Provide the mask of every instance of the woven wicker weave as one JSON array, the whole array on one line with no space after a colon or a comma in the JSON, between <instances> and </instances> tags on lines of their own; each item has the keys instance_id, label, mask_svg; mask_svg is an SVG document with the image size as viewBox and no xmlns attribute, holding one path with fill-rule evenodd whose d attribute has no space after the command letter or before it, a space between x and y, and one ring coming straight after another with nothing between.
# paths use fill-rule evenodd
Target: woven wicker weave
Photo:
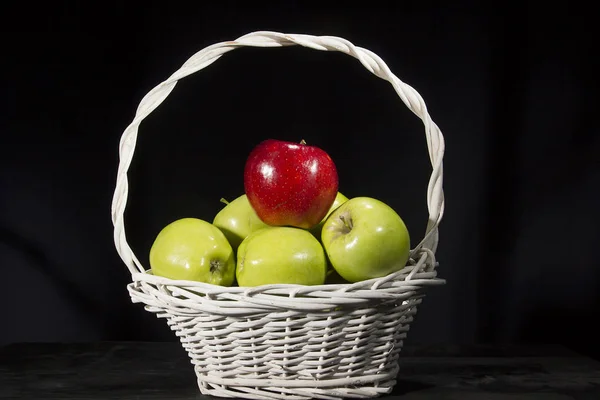
<instances>
[{"instance_id":1,"label":"woven wicker weave","mask_svg":"<svg viewBox=\"0 0 600 400\"><path fill-rule=\"evenodd\" d=\"M123 133L120 144L120 162L112 208L115 248L133 276L128 288L133 303L144 303L146 310L166 319L188 353L195 370L200 391L213 396L262 399L355 398L375 397L393 390L399 368L399 354L411 322L423 297L423 288L446 283L437 277L435 254L438 242L438 226L443 215L442 164L444 145L442 133L430 118L423 100L415 90L398 79L378 56L341 38L270 32L254 32L234 40L209 46L192 56L173 75L150 91L139 104L136 116ZM423 120L432 169L427 195L429 218L425 238L411 250L411 258L403 270L382 278L351 284L335 284L318 286L270 285L255 288L223 287L188 281L176 281L154 276L143 267L127 243L124 224L124 214L128 193L127 172L133 156L140 123L167 98L179 80L210 65L225 53L244 46L261 47L279 47L297 45L317 50L342 52L358 59L367 70L390 83L406 106Z\"/></svg>"}]
</instances>

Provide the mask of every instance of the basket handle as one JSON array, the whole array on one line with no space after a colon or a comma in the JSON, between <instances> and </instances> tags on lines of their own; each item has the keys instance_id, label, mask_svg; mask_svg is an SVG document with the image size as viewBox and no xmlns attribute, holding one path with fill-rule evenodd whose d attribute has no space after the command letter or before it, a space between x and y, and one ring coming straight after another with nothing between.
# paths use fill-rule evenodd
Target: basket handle
<instances>
[{"instance_id":1,"label":"basket handle","mask_svg":"<svg viewBox=\"0 0 600 400\"><path fill-rule=\"evenodd\" d=\"M369 50L355 46L345 39L331 36L316 36L301 34L288 34L266 31L259 31L244 35L235 40L218 43L207 47L192 56L175 72L166 80L147 93L138 106L135 117L123 132L119 145L119 163L115 190L112 203L112 220L114 228L114 241L118 253L132 274L144 273L145 270L127 243L124 225L124 215L128 194L128 183L127 174L134 152L140 123L168 97L179 80L210 65L226 53L241 47L279 47L297 45L317 50L342 52L358 59L365 68L378 77L390 82L400 98L409 109L423 121L424 125L430 159L433 168L427 191L427 201L429 216L424 239L411 251L412 256L423 247L435 252L439 241L438 226L444 213L443 176L443 157L445 146L443 135L437 125L430 118L424 101L418 92L395 76L381 58Z\"/></svg>"}]
</instances>

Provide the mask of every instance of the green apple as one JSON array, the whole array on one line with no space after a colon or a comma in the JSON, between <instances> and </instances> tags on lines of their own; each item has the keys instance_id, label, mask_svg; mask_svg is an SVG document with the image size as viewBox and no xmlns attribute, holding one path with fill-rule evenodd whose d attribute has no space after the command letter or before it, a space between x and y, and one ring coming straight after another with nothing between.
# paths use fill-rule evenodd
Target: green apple
<instances>
[{"instance_id":1,"label":"green apple","mask_svg":"<svg viewBox=\"0 0 600 400\"><path fill-rule=\"evenodd\" d=\"M251 287L269 284L285 284L320 285L325 283L327 264L325 252L321 244L308 230L294 227L271 226L252 233L240 244L237 255L236 277L239 286Z\"/></svg>"},{"instance_id":2,"label":"green apple","mask_svg":"<svg viewBox=\"0 0 600 400\"><path fill-rule=\"evenodd\" d=\"M350 282L356 282L373 278L382 277L404 268L409 258L410 246L410 239L408 230L400 216L390 206L379 200L368 197L356 197L347 201L336 209L325 222L322 232L322 243L331 264L341 277Z\"/></svg>"},{"instance_id":3,"label":"green apple","mask_svg":"<svg viewBox=\"0 0 600 400\"><path fill-rule=\"evenodd\" d=\"M245 193L231 202L222 199L220 200L227 205L217 213L213 221L213 225L217 226L224 234L233 248L235 255L240 244L250 233L268 226L260 219L250 204Z\"/></svg>"},{"instance_id":4,"label":"green apple","mask_svg":"<svg viewBox=\"0 0 600 400\"><path fill-rule=\"evenodd\" d=\"M176 280L187 280L208 283L223 286L229 286L233 284L235 273L235 254L227 239L220 229L208 222L197 218L183 218L170 223L161 230L155 239L150 251L150 262L152 274Z\"/></svg>"},{"instance_id":5,"label":"green apple","mask_svg":"<svg viewBox=\"0 0 600 400\"><path fill-rule=\"evenodd\" d=\"M319 240L321 240L321 234L322 228L326 220L330 214L342 204L349 200L345 195L341 194L343 193L338 192L336 196L332 205L326 215L321 221L320 223L313 227L308 230Z\"/></svg>"}]
</instances>

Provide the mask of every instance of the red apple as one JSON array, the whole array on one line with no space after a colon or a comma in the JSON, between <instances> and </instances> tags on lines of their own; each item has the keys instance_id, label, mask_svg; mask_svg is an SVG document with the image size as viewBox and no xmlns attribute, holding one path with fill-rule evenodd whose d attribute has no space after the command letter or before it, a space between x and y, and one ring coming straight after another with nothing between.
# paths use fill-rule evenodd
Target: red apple
<instances>
[{"instance_id":1,"label":"red apple","mask_svg":"<svg viewBox=\"0 0 600 400\"><path fill-rule=\"evenodd\" d=\"M261 220L271 226L289 226L308 229L318 224L325 216L335 200L338 190L338 176L336 167L330 156L319 147L307 145L304 141L298 143L269 139L260 143L251 151L245 165L244 176L244 185L247 198Z\"/></svg>"}]
</instances>

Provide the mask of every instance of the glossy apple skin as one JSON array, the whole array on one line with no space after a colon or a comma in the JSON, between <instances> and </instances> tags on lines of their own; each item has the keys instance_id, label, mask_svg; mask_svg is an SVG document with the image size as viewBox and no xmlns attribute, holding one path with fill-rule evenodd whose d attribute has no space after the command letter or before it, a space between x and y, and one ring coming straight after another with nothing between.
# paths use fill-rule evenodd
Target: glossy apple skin
<instances>
[{"instance_id":1,"label":"glossy apple skin","mask_svg":"<svg viewBox=\"0 0 600 400\"><path fill-rule=\"evenodd\" d=\"M325 252L322 246L311 233L304 229L291 227L276 227L272 226L252 233L243 241L239 247L237 255L236 278L240 287L252 287L270 284L320 285L325 283L327 268L327 264Z\"/></svg>"},{"instance_id":2,"label":"glossy apple skin","mask_svg":"<svg viewBox=\"0 0 600 400\"><path fill-rule=\"evenodd\" d=\"M217 226L226 236L233 249L235 254L240 244L250 233L268 226L263 222L259 218L249 202L245 193L230 202L216 214L212 224Z\"/></svg>"},{"instance_id":3,"label":"glossy apple skin","mask_svg":"<svg viewBox=\"0 0 600 400\"><path fill-rule=\"evenodd\" d=\"M170 223L161 230L155 239L150 251L150 266L154 275L176 280L187 280L208 283L223 286L232 286L235 276L235 254L231 246L220 229L208 222L197 218L183 218Z\"/></svg>"},{"instance_id":4,"label":"glossy apple skin","mask_svg":"<svg viewBox=\"0 0 600 400\"><path fill-rule=\"evenodd\" d=\"M304 144L268 139L257 145L249 154L244 169L244 188L249 201L261 220L270 226L287 226L308 229L318 224L326 215L333 203L338 191L338 175L336 167L330 156L322 149Z\"/></svg>"},{"instance_id":5,"label":"glossy apple skin","mask_svg":"<svg viewBox=\"0 0 600 400\"><path fill-rule=\"evenodd\" d=\"M390 206L379 200L368 197L356 197L349 200L333 211L324 224L321 236L322 244L333 267L341 277L349 282L354 282L381 277L400 270L406 266L410 252L410 238L408 230L402 219Z\"/></svg>"}]
</instances>

